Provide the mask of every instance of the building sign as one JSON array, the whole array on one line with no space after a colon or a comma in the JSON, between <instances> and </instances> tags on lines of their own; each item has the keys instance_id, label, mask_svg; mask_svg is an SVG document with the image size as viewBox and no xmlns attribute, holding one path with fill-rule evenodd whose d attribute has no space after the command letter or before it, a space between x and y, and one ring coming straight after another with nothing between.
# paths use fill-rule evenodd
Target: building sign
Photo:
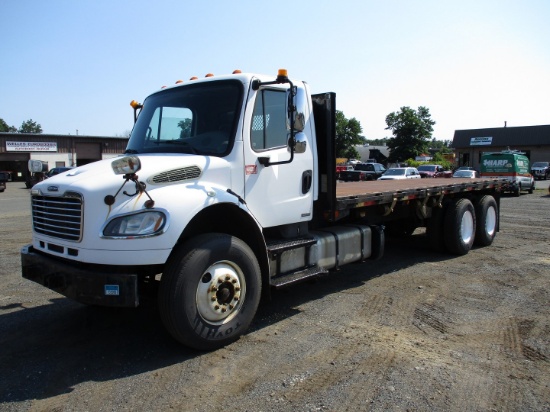
<instances>
[{"instance_id":1,"label":"building sign","mask_svg":"<svg viewBox=\"0 0 550 412\"><path fill-rule=\"evenodd\" d=\"M492 137L474 137L470 139L470 145L472 146L491 145L492 141Z\"/></svg>"},{"instance_id":2,"label":"building sign","mask_svg":"<svg viewBox=\"0 0 550 412\"><path fill-rule=\"evenodd\" d=\"M57 152L57 142L26 142L6 141L6 151L17 152L33 152L37 151L46 152Z\"/></svg>"}]
</instances>

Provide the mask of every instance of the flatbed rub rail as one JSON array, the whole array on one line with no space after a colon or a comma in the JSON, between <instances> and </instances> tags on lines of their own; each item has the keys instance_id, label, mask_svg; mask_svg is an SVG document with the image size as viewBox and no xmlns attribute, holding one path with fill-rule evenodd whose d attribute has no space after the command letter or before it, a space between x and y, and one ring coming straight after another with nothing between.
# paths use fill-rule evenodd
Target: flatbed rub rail
<instances>
[{"instance_id":1,"label":"flatbed rub rail","mask_svg":"<svg viewBox=\"0 0 550 412\"><path fill-rule=\"evenodd\" d=\"M397 201L404 201L444 195L489 189L500 191L503 182L496 179L458 179L438 178L436 179L414 179L385 181L352 182L344 183L338 183L337 188L337 199L338 209L345 209L377 205L391 204Z\"/></svg>"}]
</instances>

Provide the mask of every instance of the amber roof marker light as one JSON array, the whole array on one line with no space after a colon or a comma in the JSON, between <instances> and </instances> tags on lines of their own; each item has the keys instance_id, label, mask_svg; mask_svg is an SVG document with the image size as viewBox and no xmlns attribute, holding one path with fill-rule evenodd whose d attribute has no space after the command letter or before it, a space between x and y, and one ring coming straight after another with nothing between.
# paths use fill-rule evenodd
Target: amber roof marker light
<instances>
[{"instance_id":1,"label":"amber roof marker light","mask_svg":"<svg viewBox=\"0 0 550 412\"><path fill-rule=\"evenodd\" d=\"M277 77L277 81L284 83L288 82L288 73L287 69L279 69L278 72Z\"/></svg>"},{"instance_id":2,"label":"amber roof marker light","mask_svg":"<svg viewBox=\"0 0 550 412\"><path fill-rule=\"evenodd\" d=\"M138 115L138 111L141 111L143 105L135 100L133 100L130 102L130 106L133 108L134 112L134 123L136 123Z\"/></svg>"}]
</instances>

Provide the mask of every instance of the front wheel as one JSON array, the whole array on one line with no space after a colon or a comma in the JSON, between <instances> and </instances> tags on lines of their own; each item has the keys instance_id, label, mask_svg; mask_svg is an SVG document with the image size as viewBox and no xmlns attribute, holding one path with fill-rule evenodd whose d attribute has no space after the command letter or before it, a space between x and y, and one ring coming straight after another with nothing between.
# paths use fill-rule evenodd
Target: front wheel
<instances>
[{"instance_id":1,"label":"front wheel","mask_svg":"<svg viewBox=\"0 0 550 412\"><path fill-rule=\"evenodd\" d=\"M248 245L238 238L225 234L205 234L197 237L174 250L166 269L162 276L159 291L159 307L161 318L166 328L175 339L190 347L201 350L212 350L226 345L234 341L246 331L254 316L260 300L261 290L261 277L260 270L256 257Z\"/></svg>"}]
</instances>

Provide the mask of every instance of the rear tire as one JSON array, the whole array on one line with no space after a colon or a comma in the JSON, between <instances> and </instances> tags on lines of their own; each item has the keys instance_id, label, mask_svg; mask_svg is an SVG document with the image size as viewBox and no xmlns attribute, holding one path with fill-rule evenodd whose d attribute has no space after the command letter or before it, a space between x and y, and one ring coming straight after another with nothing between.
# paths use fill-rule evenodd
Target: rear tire
<instances>
[{"instance_id":1,"label":"rear tire","mask_svg":"<svg viewBox=\"0 0 550 412\"><path fill-rule=\"evenodd\" d=\"M261 290L261 277L259 265L253 252L241 239L225 234L205 234L197 237L175 249L162 276L159 291L159 308L162 321L169 332L176 340L190 347L201 350L212 350L226 345L236 340L246 331L254 316L260 300Z\"/></svg>"},{"instance_id":2,"label":"rear tire","mask_svg":"<svg viewBox=\"0 0 550 412\"><path fill-rule=\"evenodd\" d=\"M492 243L497 231L499 222L498 208L496 201L491 195L485 195L476 204L475 210L476 212L476 220L477 222L476 227L475 244L479 246L488 246Z\"/></svg>"},{"instance_id":3,"label":"rear tire","mask_svg":"<svg viewBox=\"0 0 550 412\"><path fill-rule=\"evenodd\" d=\"M467 199L466 198L456 199L450 204L446 210L444 218L444 226L445 230L444 237L445 246L450 253L458 255L464 255L468 253L472 246L475 238L476 224L475 212L473 204Z\"/></svg>"},{"instance_id":4,"label":"rear tire","mask_svg":"<svg viewBox=\"0 0 550 412\"><path fill-rule=\"evenodd\" d=\"M431 249L438 252L442 252L445 251L444 234L444 229L443 225L444 221L444 213L445 211L443 207L433 207L431 217L427 221L426 227L426 231L428 238L428 243Z\"/></svg>"}]
</instances>

